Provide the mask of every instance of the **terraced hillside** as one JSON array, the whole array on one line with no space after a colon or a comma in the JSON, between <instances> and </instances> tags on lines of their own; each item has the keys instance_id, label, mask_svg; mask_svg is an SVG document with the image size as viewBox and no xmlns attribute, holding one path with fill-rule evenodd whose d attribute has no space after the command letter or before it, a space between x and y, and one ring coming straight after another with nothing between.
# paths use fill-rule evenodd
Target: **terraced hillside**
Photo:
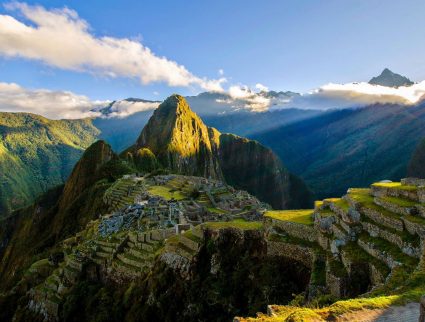
<instances>
[{"instance_id":1,"label":"terraced hillside","mask_svg":"<svg viewBox=\"0 0 425 322\"><path fill-rule=\"evenodd\" d=\"M309 284L306 290L294 305L269 305L267 314L259 314L257 318L238 318L239 321L299 321L310 320L315 321L334 320L340 315L354 310L380 308L412 301L418 301L425 291L424 248L423 241L425 237L425 180L409 178L398 182L382 182L373 184L369 189L349 189L348 193L341 198L327 199L317 203L314 210L271 212L265 212L264 223L267 239L268 251L282 253L309 266L312 272ZM329 306L319 307L327 302L333 303L330 299L349 299L335 302Z\"/></svg>"},{"instance_id":2,"label":"terraced hillside","mask_svg":"<svg viewBox=\"0 0 425 322\"><path fill-rule=\"evenodd\" d=\"M35 255L31 265L15 269L18 283L0 293L0 317L6 321L51 320L106 320L110 321L183 320L203 320L216 321L229 320L236 316L253 316L260 311L257 317L235 319L270 321L342 321L362 309L376 310L412 302L408 307L411 311L425 292L425 274L423 240L425 236L425 180L409 178L398 182L379 182L366 189L351 189L341 198L332 198L316 202L313 209L289 210L274 210L246 192L237 190L219 181L200 177L177 175L141 175L123 175L103 193L104 212L87 223L81 231ZM5 252L14 252L9 246Z\"/></svg>"},{"instance_id":3,"label":"terraced hillside","mask_svg":"<svg viewBox=\"0 0 425 322\"><path fill-rule=\"evenodd\" d=\"M72 305L73 293L83 283L90 281L103 282L115 285L115 289L127 288L134 283L139 283L154 273L157 266L164 265L187 276L204 243L207 232L229 229L246 230L259 230L262 225L257 219L267 206L245 192L236 190L221 182L205 178L176 175L148 176L125 175L116 181L104 192L103 201L110 212L90 221L83 230L59 243L49 252L49 256L36 261L25 270L19 281L11 291L0 294L0 308L3 299L20 295L25 305L14 313L16 321L29 319L62 320L66 314L66 307Z\"/></svg>"}]
</instances>

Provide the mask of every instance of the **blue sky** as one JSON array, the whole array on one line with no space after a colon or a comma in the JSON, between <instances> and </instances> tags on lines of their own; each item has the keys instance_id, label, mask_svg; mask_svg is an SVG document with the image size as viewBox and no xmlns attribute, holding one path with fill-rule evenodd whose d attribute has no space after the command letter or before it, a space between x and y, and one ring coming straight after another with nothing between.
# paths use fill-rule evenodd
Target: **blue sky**
<instances>
[{"instance_id":1,"label":"blue sky","mask_svg":"<svg viewBox=\"0 0 425 322\"><path fill-rule=\"evenodd\" d=\"M354 81L366 81L386 67L405 75L416 81L425 80L425 18L425 0L386 1L378 0L332 0L316 1L312 0L272 1L125 1L74 0L70 1L26 1L30 5L38 4L49 10L66 6L76 11L90 26L89 33L96 37L128 38L139 41L156 55L183 65L189 72L201 78L216 79L220 77L218 70L223 69L228 84L244 84L252 87L259 82L271 89L304 92L330 82L343 83ZM203 90L197 87L173 86L160 81L142 85L136 77L128 76L109 77L91 72L84 72L55 67L48 63L25 58L3 57L0 61L0 82L13 82L27 88L43 88L53 90L67 90L86 95L92 99L118 99L128 97L160 99L174 92L185 94L195 94ZM29 25L34 25L18 11L7 9L1 6L0 14L9 15Z\"/></svg>"}]
</instances>

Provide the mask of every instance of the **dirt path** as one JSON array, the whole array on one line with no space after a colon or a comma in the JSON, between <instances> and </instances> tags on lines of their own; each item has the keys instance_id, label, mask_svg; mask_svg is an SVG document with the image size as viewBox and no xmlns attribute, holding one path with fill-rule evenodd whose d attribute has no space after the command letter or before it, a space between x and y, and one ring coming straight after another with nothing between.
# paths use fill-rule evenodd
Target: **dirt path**
<instances>
[{"instance_id":1,"label":"dirt path","mask_svg":"<svg viewBox=\"0 0 425 322\"><path fill-rule=\"evenodd\" d=\"M336 320L339 322L343 322L347 321L354 322L418 322L419 314L419 303L409 303L404 306L392 306L386 309L364 310L359 311L345 314L341 316Z\"/></svg>"}]
</instances>

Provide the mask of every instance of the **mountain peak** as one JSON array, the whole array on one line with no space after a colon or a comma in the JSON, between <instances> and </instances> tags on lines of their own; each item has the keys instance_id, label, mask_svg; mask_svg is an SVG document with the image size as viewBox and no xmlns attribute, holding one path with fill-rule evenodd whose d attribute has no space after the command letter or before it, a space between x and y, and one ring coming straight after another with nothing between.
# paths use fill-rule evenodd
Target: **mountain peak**
<instances>
[{"instance_id":1,"label":"mountain peak","mask_svg":"<svg viewBox=\"0 0 425 322\"><path fill-rule=\"evenodd\" d=\"M374 77L369 81L369 84L378 85L389 87L394 87L396 88L402 86L410 86L414 84L409 78L393 72L390 69L386 68L381 72L380 76Z\"/></svg>"},{"instance_id":2,"label":"mountain peak","mask_svg":"<svg viewBox=\"0 0 425 322\"><path fill-rule=\"evenodd\" d=\"M162 115L171 114L170 116L177 115L184 113L188 113L192 112L186 100L183 96L176 94L174 94L165 99L163 103L160 104L158 108L158 109L154 112Z\"/></svg>"},{"instance_id":3,"label":"mountain peak","mask_svg":"<svg viewBox=\"0 0 425 322\"><path fill-rule=\"evenodd\" d=\"M212 151L214 142L210 141L210 130L202 121L197 114L192 111L184 97L176 94L173 94L160 104L151 117L139 137L136 144L136 151L144 148L148 148L163 166L175 170L180 173L186 173L192 175L199 175L207 177L219 178L223 177L217 166L217 161L214 156Z\"/></svg>"}]
</instances>

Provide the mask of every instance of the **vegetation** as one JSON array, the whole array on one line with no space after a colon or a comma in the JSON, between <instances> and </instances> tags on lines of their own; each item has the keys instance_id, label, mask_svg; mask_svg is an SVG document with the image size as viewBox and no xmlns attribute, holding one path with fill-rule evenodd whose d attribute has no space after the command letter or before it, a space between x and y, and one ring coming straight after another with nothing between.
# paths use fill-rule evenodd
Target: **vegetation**
<instances>
[{"instance_id":1,"label":"vegetation","mask_svg":"<svg viewBox=\"0 0 425 322\"><path fill-rule=\"evenodd\" d=\"M8 215L13 210L29 205L41 194L54 186L62 184L69 175L73 167L84 151L95 139L100 131L92 125L91 120L50 120L37 115L25 113L0 113L0 171L1 175L0 182L0 217Z\"/></svg>"},{"instance_id":2,"label":"vegetation","mask_svg":"<svg viewBox=\"0 0 425 322\"><path fill-rule=\"evenodd\" d=\"M265 213L264 216L267 217L279 220L286 221L307 225L313 225L313 210L309 209L307 210L270 210Z\"/></svg>"},{"instance_id":3,"label":"vegetation","mask_svg":"<svg viewBox=\"0 0 425 322\"><path fill-rule=\"evenodd\" d=\"M372 182L377 182L383 179L396 181L406 176L406 169L412 155L420 140L425 137L425 129L423 125L425 120L420 108L407 110L401 105L387 105L383 106L371 106L363 109L330 111L307 119L249 136L275 151L289 170L301 177L315 194L316 198L320 199L332 196L342 196L349 187L367 187ZM425 143L422 143L410 168L409 176L425 177L425 171L423 166L425 158ZM400 144L400 138L403 138L403 144Z\"/></svg>"},{"instance_id":4,"label":"vegetation","mask_svg":"<svg viewBox=\"0 0 425 322\"><path fill-rule=\"evenodd\" d=\"M168 200L174 199L179 200L181 200L187 198L187 196L183 194L183 192L179 190L175 190L167 186L150 186L148 189L149 193L162 197Z\"/></svg>"},{"instance_id":5,"label":"vegetation","mask_svg":"<svg viewBox=\"0 0 425 322\"><path fill-rule=\"evenodd\" d=\"M204 227L209 228L214 230L228 228L234 228L246 230L257 230L262 228L262 223L253 221L237 220L232 220L234 221L222 222L208 222L203 224Z\"/></svg>"},{"instance_id":6,"label":"vegetation","mask_svg":"<svg viewBox=\"0 0 425 322\"><path fill-rule=\"evenodd\" d=\"M372 184L372 186L377 187L388 188L392 188L409 191L415 191L417 190L417 186L403 185L399 182L379 182L377 183Z\"/></svg>"}]
</instances>

